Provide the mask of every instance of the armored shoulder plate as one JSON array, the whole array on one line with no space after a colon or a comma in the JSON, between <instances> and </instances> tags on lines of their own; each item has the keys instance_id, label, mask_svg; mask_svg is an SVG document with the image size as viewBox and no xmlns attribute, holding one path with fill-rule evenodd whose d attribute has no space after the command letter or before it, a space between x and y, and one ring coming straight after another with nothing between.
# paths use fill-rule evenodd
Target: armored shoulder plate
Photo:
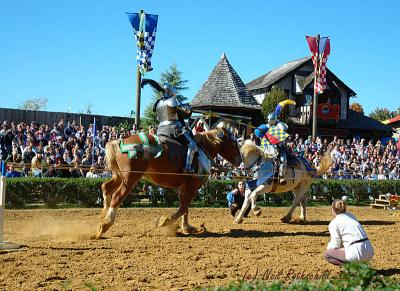
<instances>
[{"instance_id":1,"label":"armored shoulder plate","mask_svg":"<svg viewBox=\"0 0 400 291\"><path fill-rule=\"evenodd\" d=\"M181 103L176 96L174 96L172 97L164 100L166 101L164 101L165 105L166 105L170 107L176 107L182 105Z\"/></svg>"},{"instance_id":2,"label":"armored shoulder plate","mask_svg":"<svg viewBox=\"0 0 400 291\"><path fill-rule=\"evenodd\" d=\"M287 124L283 122L278 122L278 124L276 126L281 129L281 130L286 131L288 128Z\"/></svg>"}]
</instances>

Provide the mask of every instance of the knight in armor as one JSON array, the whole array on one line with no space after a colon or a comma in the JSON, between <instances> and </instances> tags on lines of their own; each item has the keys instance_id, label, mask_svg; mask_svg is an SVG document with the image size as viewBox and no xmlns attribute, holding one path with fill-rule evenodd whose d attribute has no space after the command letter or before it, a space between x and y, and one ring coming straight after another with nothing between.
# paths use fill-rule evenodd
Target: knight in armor
<instances>
[{"instance_id":1,"label":"knight in armor","mask_svg":"<svg viewBox=\"0 0 400 291\"><path fill-rule=\"evenodd\" d=\"M194 154L199 150L191 132L186 126L185 119L187 119L191 116L192 110L190 104L183 104L177 97L176 90L174 87L167 83L162 86L155 81L150 79L143 79L141 85L142 89L147 83L155 89L163 94L161 98L157 100L154 105L153 110L156 114L159 121L159 127L158 125L157 135L167 136L188 145L187 154L184 172L189 173L193 172L192 164L194 156Z\"/></svg>"},{"instance_id":2,"label":"knight in armor","mask_svg":"<svg viewBox=\"0 0 400 291\"><path fill-rule=\"evenodd\" d=\"M264 124L257 128L255 131L256 136L260 138L262 147L266 146L270 146L275 147L278 152L279 164L279 181L281 185L286 184L285 173L287 165L287 161L286 148L285 141L288 135L286 132L288 128L287 124L281 121L279 121L278 117L285 105L290 104L295 106L295 102L291 100L284 100L278 104L274 112L270 113L267 118L268 120L268 124Z\"/></svg>"}]
</instances>

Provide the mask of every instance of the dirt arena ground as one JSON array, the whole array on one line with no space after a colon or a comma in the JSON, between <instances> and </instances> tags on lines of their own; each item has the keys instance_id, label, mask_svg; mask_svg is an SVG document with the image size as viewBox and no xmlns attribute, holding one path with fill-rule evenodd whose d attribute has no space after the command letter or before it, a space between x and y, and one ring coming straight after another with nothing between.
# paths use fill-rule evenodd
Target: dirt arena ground
<instances>
[{"instance_id":1,"label":"dirt arena ground","mask_svg":"<svg viewBox=\"0 0 400 291\"><path fill-rule=\"evenodd\" d=\"M289 280L293 278L305 278L314 279L337 276L338 270L324 261L322 255L330 236L326 228L332 216L328 207L308 208L308 225L282 224L279 218L286 213L287 208L264 208L261 217L250 217L241 225L234 225L227 209L194 208L190 210L190 223L197 227L204 222L206 227L206 233L187 236L171 234L168 229L153 229L154 222L160 215L172 213L173 209L159 209L143 208L118 210L116 223L101 240L91 240L90 236L96 229L99 209L25 210L6 210L4 240L24 245L20 251L10 252L0 251L1 270L0 275L0 290L36 290L40 289L73 290L86 290L91 288L121 290L144 289L181 289L223 285L235 280L272 279ZM394 276L400 280L400 217L393 216L393 212L371 209L367 207L349 207L349 211L356 215L364 226L375 248L376 254L371 264L382 274Z\"/></svg>"}]
</instances>

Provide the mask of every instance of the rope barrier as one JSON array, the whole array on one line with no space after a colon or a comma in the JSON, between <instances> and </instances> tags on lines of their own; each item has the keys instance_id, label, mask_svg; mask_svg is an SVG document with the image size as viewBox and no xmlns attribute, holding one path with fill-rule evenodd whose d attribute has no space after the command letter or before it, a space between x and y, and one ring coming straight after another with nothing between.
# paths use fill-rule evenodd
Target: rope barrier
<instances>
[{"instance_id":1,"label":"rope barrier","mask_svg":"<svg viewBox=\"0 0 400 291\"><path fill-rule=\"evenodd\" d=\"M183 176L187 176L208 177L213 174L182 173L170 172L144 171L126 170L116 170L112 171L103 167L95 167L97 171L112 172L125 173L148 174L166 175ZM83 170L88 172L93 165L81 165L77 166L69 165L51 165L45 164L40 167L41 170L53 168L55 170L75 170L79 171ZM238 168L234 167L230 167L222 166L218 168L223 172L234 171L238 171L244 173L250 173L254 170L242 169L238 170ZM32 168L32 163L9 163L7 164L19 169L25 167ZM245 180L254 179L253 177L244 175L235 175L229 177L236 180L241 179ZM291 180L313 180L316 178L295 178L288 178ZM340 172L341 170L337 171L331 171L324 174L330 175L334 175ZM359 174L359 172L355 171L347 171L346 174L350 175ZM302 173L310 173L304 170L296 169L297 172ZM343 179L346 180L361 180L359 179L355 179ZM329 178L323 180L338 180Z\"/></svg>"}]
</instances>

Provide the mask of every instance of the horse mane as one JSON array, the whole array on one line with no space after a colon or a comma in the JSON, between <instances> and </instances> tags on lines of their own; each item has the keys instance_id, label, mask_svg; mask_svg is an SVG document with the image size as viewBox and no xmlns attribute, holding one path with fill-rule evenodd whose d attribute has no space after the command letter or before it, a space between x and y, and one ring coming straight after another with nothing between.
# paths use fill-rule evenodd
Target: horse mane
<instances>
[{"instance_id":1,"label":"horse mane","mask_svg":"<svg viewBox=\"0 0 400 291\"><path fill-rule=\"evenodd\" d=\"M255 154L259 156L261 156L265 158L265 154L263 150L258 146L253 143L249 140L247 140L243 143L245 144L240 148L241 155L243 156L247 156L251 154Z\"/></svg>"},{"instance_id":2,"label":"horse mane","mask_svg":"<svg viewBox=\"0 0 400 291\"><path fill-rule=\"evenodd\" d=\"M222 140L218 135L223 129L219 128L216 128L211 130L199 133L194 136L195 142L201 145L202 145L210 143L211 144L219 144L223 141Z\"/></svg>"}]
</instances>

